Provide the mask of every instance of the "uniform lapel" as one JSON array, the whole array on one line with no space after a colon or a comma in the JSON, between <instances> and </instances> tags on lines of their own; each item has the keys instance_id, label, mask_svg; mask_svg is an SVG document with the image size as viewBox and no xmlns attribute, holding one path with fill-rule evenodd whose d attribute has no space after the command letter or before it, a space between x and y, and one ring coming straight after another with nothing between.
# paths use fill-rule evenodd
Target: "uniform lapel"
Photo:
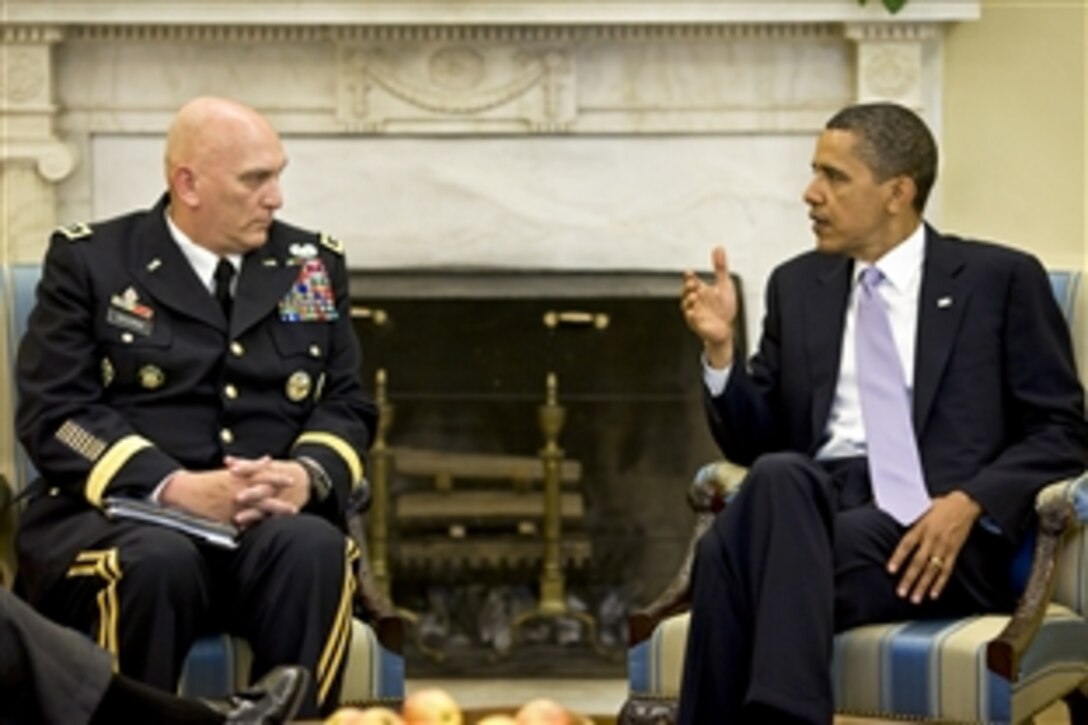
<instances>
[{"instance_id":1,"label":"uniform lapel","mask_svg":"<svg viewBox=\"0 0 1088 725\"><path fill-rule=\"evenodd\" d=\"M962 273L964 261L953 246L927 224L926 231L926 249L920 294L917 325L913 403L915 433L920 435L930 412L940 380L947 363L964 313L967 307L970 290Z\"/></svg>"},{"instance_id":2,"label":"uniform lapel","mask_svg":"<svg viewBox=\"0 0 1088 725\"><path fill-rule=\"evenodd\" d=\"M161 201L141 223L145 227L138 232L136 253L131 258L133 275L156 302L169 308L175 313L195 318L213 327L225 330L225 320L217 304L186 258L170 235L164 219L165 207Z\"/></svg>"},{"instance_id":3,"label":"uniform lapel","mask_svg":"<svg viewBox=\"0 0 1088 725\"><path fill-rule=\"evenodd\" d=\"M848 258L828 258L828 261L816 275L812 285L812 293L805 306L805 324L806 346L812 385L811 426L812 434L811 439L818 447L829 417L840 366L845 315L849 292L852 264Z\"/></svg>"},{"instance_id":4,"label":"uniform lapel","mask_svg":"<svg viewBox=\"0 0 1088 725\"><path fill-rule=\"evenodd\" d=\"M297 262L293 263L285 251L286 246L273 226L267 243L244 257L236 290L230 329L232 336L236 337L268 315L270 311L289 291L300 272Z\"/></svg>"}]
</instances>

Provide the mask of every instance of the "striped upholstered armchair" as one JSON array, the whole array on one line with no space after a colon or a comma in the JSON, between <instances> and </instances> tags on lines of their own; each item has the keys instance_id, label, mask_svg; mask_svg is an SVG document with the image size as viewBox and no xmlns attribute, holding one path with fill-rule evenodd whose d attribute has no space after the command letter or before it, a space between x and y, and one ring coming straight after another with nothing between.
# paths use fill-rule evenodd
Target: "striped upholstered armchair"
<instances>
[{"instance_id":1,"label":"striped upholstered armchair","mask_svg":"<svg viewBox=\"0 0 1088 725\"><path fill-rule=\"evenodd\" d=\"M837 711L846 715L952 722L1019 723L1063 698L1070 707L1072 723L1088 722L1088 473L1076 479L1053 483L1040 492L1036 502L1038 524L1034 537L1024 546L1012 573L1023 592L1016 611L1010 615L982 615L950 620L909 621L860 627L836 635L833 658L833 681ZM694 544L742 482L744 470L724 461L701 467L690 488L688 498L697 518L687 556L676 578L653 603L629 617L628 696L620 715L620 725L673 723L687 637L691 566ZM1057 298L1071 321L1077 275L1052 272L1051 279Z\"/></svg>"}]
</instances>

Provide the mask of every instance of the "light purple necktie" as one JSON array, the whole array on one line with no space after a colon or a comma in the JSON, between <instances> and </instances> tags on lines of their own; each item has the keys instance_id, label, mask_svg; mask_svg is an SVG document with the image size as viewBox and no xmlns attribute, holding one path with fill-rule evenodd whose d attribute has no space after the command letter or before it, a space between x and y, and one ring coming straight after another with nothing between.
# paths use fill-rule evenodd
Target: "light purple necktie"
<instances>
[{"instance_id":1,"label":"light purple necktie","mask_svg":"<svg viewBox=\"0 0 1088 725\"><path fill-rule=\"evenodd\" d=\"M877 505L903 525L910 525L930 506L910 415L909 397L902 365L895 347L885 306L877 288L884 278L882 273L873 266L862 271L858 288L856 347L858 384L867 445L871 484Z\"/></svg>"}]
</instances>

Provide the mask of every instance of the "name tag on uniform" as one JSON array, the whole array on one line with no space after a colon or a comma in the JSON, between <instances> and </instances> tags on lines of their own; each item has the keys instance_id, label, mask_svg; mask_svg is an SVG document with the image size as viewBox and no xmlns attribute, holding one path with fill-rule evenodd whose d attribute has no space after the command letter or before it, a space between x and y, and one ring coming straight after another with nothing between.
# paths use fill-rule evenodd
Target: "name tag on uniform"
<instances>
[{"instance_id":1,"label":"name tag on uniform","mask_svg":"<svg viewBox=\"0 0 1088 725\"><path fill-rule=\"evenodd\" d=\"M129 287L123 293L112 295L107 314L106 322L115 327L144 336L151 335L154 327L153 322L154 313L153 309L141 303L134 288Z\"/></svg>"}]
</instances>

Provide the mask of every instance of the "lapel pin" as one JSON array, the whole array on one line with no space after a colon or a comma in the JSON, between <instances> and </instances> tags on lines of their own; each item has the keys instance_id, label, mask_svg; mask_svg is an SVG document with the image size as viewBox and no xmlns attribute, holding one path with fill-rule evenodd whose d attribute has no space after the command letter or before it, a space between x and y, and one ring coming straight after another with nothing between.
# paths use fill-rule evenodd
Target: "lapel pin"
<instances>
[{"instance_id":1,"label":"lapel pin","mask_svg":"<svg viewBox=\"0 0 1088 725\"><path fill-rule=\"evenodd\" d=\"M942 297L937 300L937 306L942 309L951 307L953 303L952 297L945 296L947 297Z\"/></svg>"},{"instance_id":2,"label":"lapel pin","mask_svg":"<svg viewBox=\"0 0 1088 725\"><path fill-rule=\"evenodd\" d=\"M162 261L158 258L154 258L148 262L146 268L148 272L154 272L162 265Z\"/></svg>"}]
</instances>

